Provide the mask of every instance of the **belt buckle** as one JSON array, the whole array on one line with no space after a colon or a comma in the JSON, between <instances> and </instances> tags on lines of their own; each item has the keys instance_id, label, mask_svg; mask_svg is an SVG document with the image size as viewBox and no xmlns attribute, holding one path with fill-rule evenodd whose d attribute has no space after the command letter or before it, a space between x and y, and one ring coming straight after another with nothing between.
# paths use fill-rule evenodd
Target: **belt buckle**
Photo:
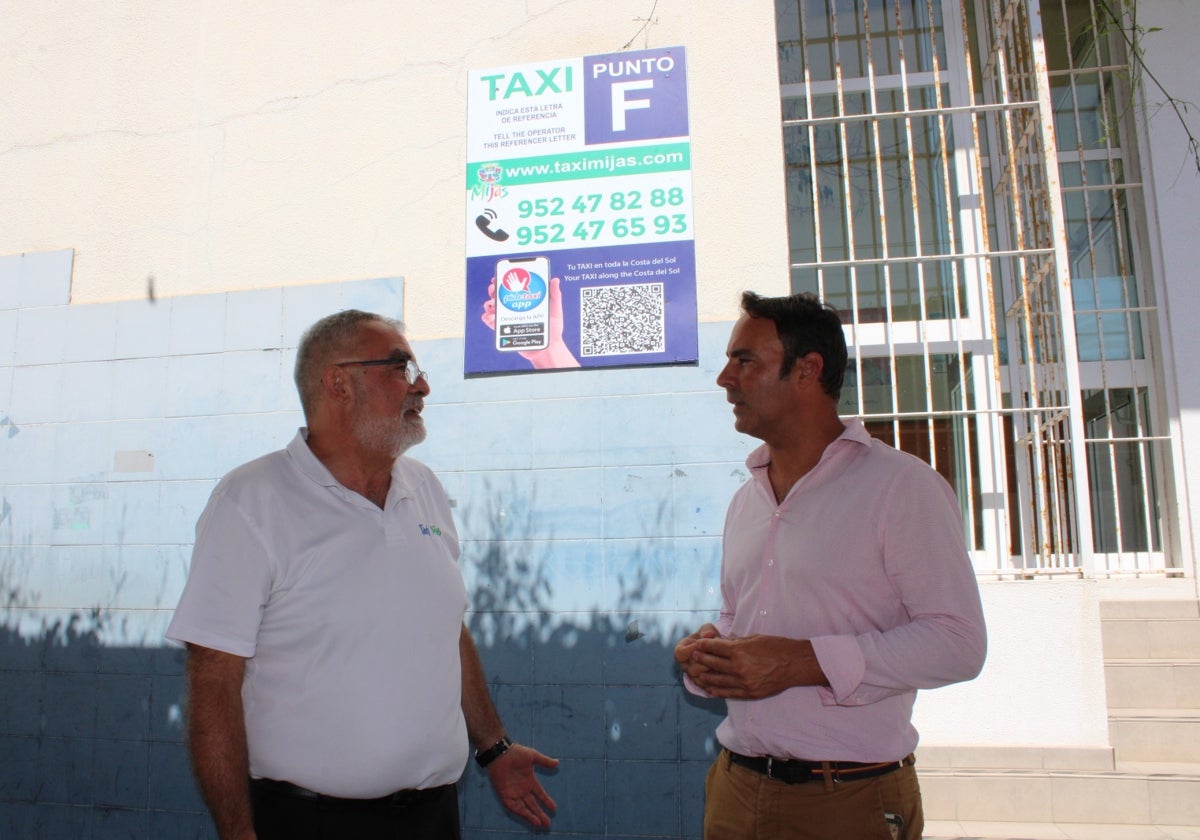
<instances>
[{"instance_id":1,"label":"belt buckle","mask_svg":"<svg viewBox=\"0 0 1200 840\"><path fill-rule=\"evenodd\" d=\"M800 764L790 767L781 767L781 769L791 769L790 773L780 776L775 775L775 769L776 759L769 755L766 759L766 776L770 779L784 782L786 784L800 784L810 781L814 772L807 766ZM792 765L790 760L780 760L780 765Z\"/></svg>"}]
</instances>

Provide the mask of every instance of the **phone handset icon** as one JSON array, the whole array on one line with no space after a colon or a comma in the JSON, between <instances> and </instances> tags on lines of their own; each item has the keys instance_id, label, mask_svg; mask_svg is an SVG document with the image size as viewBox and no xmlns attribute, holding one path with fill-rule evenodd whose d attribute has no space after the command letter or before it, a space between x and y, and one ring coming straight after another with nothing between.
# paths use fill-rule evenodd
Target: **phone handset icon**
<instances>
[{"instance_id":1,"label":"phone handset icon","mask_svg":"<svg viewBox=\"0 0 1200 840\"><path fill-rule=\"evenodd\" d=\"M492 222L496 219L496 214L492 209L488 209L476 218L475 222L480 231L489 238L495 241L502 242L509 238L509 234L498 227L494 230L491 227Z\"/></svg>"}]
</instances>

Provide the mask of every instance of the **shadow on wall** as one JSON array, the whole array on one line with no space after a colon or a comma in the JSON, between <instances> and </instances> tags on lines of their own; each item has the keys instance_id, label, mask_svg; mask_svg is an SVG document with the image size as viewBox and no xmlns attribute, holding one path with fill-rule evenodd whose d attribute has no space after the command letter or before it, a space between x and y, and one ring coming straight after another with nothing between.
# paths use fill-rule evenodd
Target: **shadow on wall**
<instances>
[{"instance_id":1,"label":"shadow on wall","mask_svg":"<svg viewBox=\"0 0 1200 840\"><path fill-rule=\"evenodd\" d=\"M581 499L575 512L569 498L537 501L534 491L517 495L499 476L483 482L483 494L463 511L463 567L471 586L473 610L469 622L510 735L562 761L544 783L559 806L553 831L585 837L700 838L702 830L703 777L717 750L714 731L724 712L724 703L695 698L682 688L672 653L675 641L713 615L671 608L690 581L701 576L696 569L676 568L673 539L568 540L574 521L585 521L598 500ZM481 772L471 765L463 778L465 836L529 836L520 823L503 812ZM669 517L666 501L645 499L645 516L662 530ZM506 499L522 498L531 510L548 513L529 529Z\"/></svg>"},{"instance_id":2,"label":"shadow on wall","mask_svg":"<svg viewBox=\"0 0 1200 840\"><path fill-rule=\"evenodd\" d=\"M552 609L553 595L543 566L513 556L506 542L495 542L478 559L477 609L470 616L497 703L512 735L563 761L543 782L559 805L553 832L585 837L699 838L703 775L715 751L713 733L722 705L695 699L680 688L668 642L638 629L657 625L655 617L639 616L637 606L653 583L643 574L623 582L619 610L565 620ZM124 634L113 612L77 611L49 620L10 590L6 594L6 623L0 634L0 837L87 840L91 838L216 838L190 774L183 737L184 709L183 651L174 647L115 647L103 641ZM461 785L465 837L527 837L531 833L502 810L479 770L469 763Z\"/></svg>"},{"instance_id":3,"label":"shadow on wall","mask_svg":"<svg viewBox=\"0 0 1200 840\"><path fill-rule=\"evenodd\" d=\"M214 837L193 785L182 740L183 654L176 648L109 647L101 643L109 617L97 609L44 623L35 632L24 626L0 628L0 726L0 836L16 838ZM13 609L10 591L8 614L21 623L40 621L38 612Z\"/></svg>"}]
</instances>

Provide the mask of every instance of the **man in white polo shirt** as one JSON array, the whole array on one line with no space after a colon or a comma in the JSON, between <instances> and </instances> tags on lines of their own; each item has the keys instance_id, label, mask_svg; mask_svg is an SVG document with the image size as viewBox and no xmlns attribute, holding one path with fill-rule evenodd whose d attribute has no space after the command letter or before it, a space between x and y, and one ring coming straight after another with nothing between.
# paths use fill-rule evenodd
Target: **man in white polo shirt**
<instances>
[{"instance_id":1,"label":"man in white polo shirt","mask_svg":"<svg viewBox=\"0 0 1200 840\"><path fill-rule=\"evenodd\" d=\"M189 741L197 778L222 840L330 838L459 838L457 784L472 744L504 806L536 827L547 827L554 804L533 771L558 762L508 739L489 695L479 656L463 621L468 602L458 563L459 543L444 489L429 468L401 454L426 436L421 411L430 387L396 321L351 309L325 318L308 330L298 349L295 376L307 424L286 448L241 466L219 482L199 522L189 580L166 635L188 645Z\"/></svg>"}]
</instances>

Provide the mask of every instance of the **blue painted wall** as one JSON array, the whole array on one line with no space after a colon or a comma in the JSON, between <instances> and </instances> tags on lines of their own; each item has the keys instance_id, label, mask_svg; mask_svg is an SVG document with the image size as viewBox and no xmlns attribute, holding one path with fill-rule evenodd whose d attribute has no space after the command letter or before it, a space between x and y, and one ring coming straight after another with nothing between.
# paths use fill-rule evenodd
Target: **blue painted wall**
<instances>
[{"instance_id":1,"label":"blue painted wall","mask_svg":"<svg viewBox=\"0 0 1200 840\"><path fill-rule=\"evenodd\" d=\"M185 577L194 523L218 478L235 465L285 444L302 420L290 376L295 344L304 328L328 312L351 306L402 317L403 281L390 279L101 304L69 305L71 251L0 257L0 754L0 836L20 838L215 837L191 779L183 739L182 653L161 638ZM559 372L464 380L460 339L415 342L421 365L431 373L427 442L411 452L439 472L454 503L474 610L470 619L498 703L513 736L563 760L545 784L560 805L552 836L699 838L703 775L712 757L720 706L698 702L681 690L670 653L676 638L716 615L720 535L726 500L745 477L743 460L752 442L736 434L722 393L714 386L730 324L701 325L699 366ZM461 785L466 837L529 836L503 813L480 772L468 766Z\"/></svg>"}]
</instances>

